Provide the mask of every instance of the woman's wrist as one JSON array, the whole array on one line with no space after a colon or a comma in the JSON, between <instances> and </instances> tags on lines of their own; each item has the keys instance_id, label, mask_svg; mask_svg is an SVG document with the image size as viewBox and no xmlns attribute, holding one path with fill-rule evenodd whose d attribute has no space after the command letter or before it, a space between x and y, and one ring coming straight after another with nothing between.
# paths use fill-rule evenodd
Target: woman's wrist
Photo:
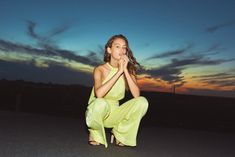
<instances>
[{"instance_id":1,"label":"woman's wrist","mask_svg":"<svg viewBox=\"0 0 235 157\"><path fill-rule=\"evenodd\" d=\"M129 73L128 69L126 67L124 70L124 73Z\"/></svg>"},{"instance_id":2,"label":"woman's wrist","mask_svg":"<svg viewBox=\"0 0 235 157\"><path fill-rule=\"evenodd\" d=\"M124 72L122 70L118 70L117 74L120 75Z\"/></svg>"}]
</instances>

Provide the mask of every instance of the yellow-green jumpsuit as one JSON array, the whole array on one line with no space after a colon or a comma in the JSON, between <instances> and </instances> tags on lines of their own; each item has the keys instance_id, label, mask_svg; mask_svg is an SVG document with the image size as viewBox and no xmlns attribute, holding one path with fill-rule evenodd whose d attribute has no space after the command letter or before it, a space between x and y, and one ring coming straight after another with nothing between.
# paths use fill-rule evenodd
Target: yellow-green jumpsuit
<instances>
[{"instance_id":1,"label":"yellow-green jumpsuit","mask_svg":"<svg viewBox=\"0 0 235 157\"><path fill-rule=\"evenodd\" d=\"M112 132L117 140L125 145L130 146L136 146L136 139L139 126L141 119L147 111L148 107L148 102L145 98L141 96L130 100L119 106L119 100L124 99L125 91L125 83L123 74L117 81L106 95L102 98L96 98L94 94L94 87L93 87L88 103L86 114L86 123L89 129L90 134L91 138L98 142L102 144L107 148L108 144L107 143L105 131L104 127L107 128L112 128ZM113 67L107 63L111 70L106 79L101 83L103 84L109 80L117 72L118 68Z\"/></svg>"}]
</instances>

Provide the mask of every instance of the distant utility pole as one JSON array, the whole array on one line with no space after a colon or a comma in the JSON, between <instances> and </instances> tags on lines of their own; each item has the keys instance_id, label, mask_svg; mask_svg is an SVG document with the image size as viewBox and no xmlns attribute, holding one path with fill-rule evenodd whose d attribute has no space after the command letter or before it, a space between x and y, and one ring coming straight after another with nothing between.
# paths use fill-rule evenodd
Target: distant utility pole
<instances>
[{"instance_id":1,"label":"distant utility pole","mask_svg":"<svg viewBox=\"0 0 235 157\"><path fill-rule=\"evenodd\" d=\"M176 91L175 84L173 84L173 92L175 95Z\"/></svg>"}]
</instances>

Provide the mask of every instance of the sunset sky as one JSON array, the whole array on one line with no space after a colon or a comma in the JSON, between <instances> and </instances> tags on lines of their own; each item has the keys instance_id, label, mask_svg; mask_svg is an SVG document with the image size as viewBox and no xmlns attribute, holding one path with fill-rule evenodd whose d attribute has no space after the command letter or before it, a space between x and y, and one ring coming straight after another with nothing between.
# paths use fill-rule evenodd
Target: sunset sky
<instances>
[{"instance_id":1,"label":"sunset sky","mask_svg":"<svg viewBox=\"0 0 235 157\"><path fill-rule=\"evenodd\" d=\"M1 0L0 5L0 79L16 80L20 79L28 81L39 82L48 82L64 84L81 84L87 86L92 86L92 72L94 67L103 62L103 48L109 37L115 34L123 34L128 38L130 46L136 58L142 67L138 72L138 82L142 90L155 91L172 92L175 84L176 93L235 97L235 1L231 0L177 0L146 0L141 2L128 0L121 0L117 1L105 0L98 1L92 0L81 1L71 0L58 1L52 0L21 0L17 1L9 0Z\"/></svg>"}]
</instances>

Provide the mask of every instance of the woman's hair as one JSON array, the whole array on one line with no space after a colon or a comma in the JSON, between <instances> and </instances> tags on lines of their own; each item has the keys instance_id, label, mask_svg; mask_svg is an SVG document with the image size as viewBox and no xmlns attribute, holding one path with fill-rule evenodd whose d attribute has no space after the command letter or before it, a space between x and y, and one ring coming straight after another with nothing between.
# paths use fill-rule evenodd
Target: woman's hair
<instances>
[{"instance_id":1,"label":"woman's hair","mask_svg":"<svg viewBox=\"0 0 235 157\"><path fill-rule=\"evenodd\" d=\"M127 48L126 50L126 54L129 59L129 61L127 67L128 71L133 75L135 76L138 66L140 66L140 64L138 63L133 55L133 54L130 48L129 47L128 41L126 37L124 35L120 34L119 35L115 35L111 37L108 41L105 46L104 61L105 62L110 62L111 58L111 56L108 52L107 49L108 47L111 48L114 41L114 40L119 38L124 40L126 43Z\"/></svg>"}]
</instances>

